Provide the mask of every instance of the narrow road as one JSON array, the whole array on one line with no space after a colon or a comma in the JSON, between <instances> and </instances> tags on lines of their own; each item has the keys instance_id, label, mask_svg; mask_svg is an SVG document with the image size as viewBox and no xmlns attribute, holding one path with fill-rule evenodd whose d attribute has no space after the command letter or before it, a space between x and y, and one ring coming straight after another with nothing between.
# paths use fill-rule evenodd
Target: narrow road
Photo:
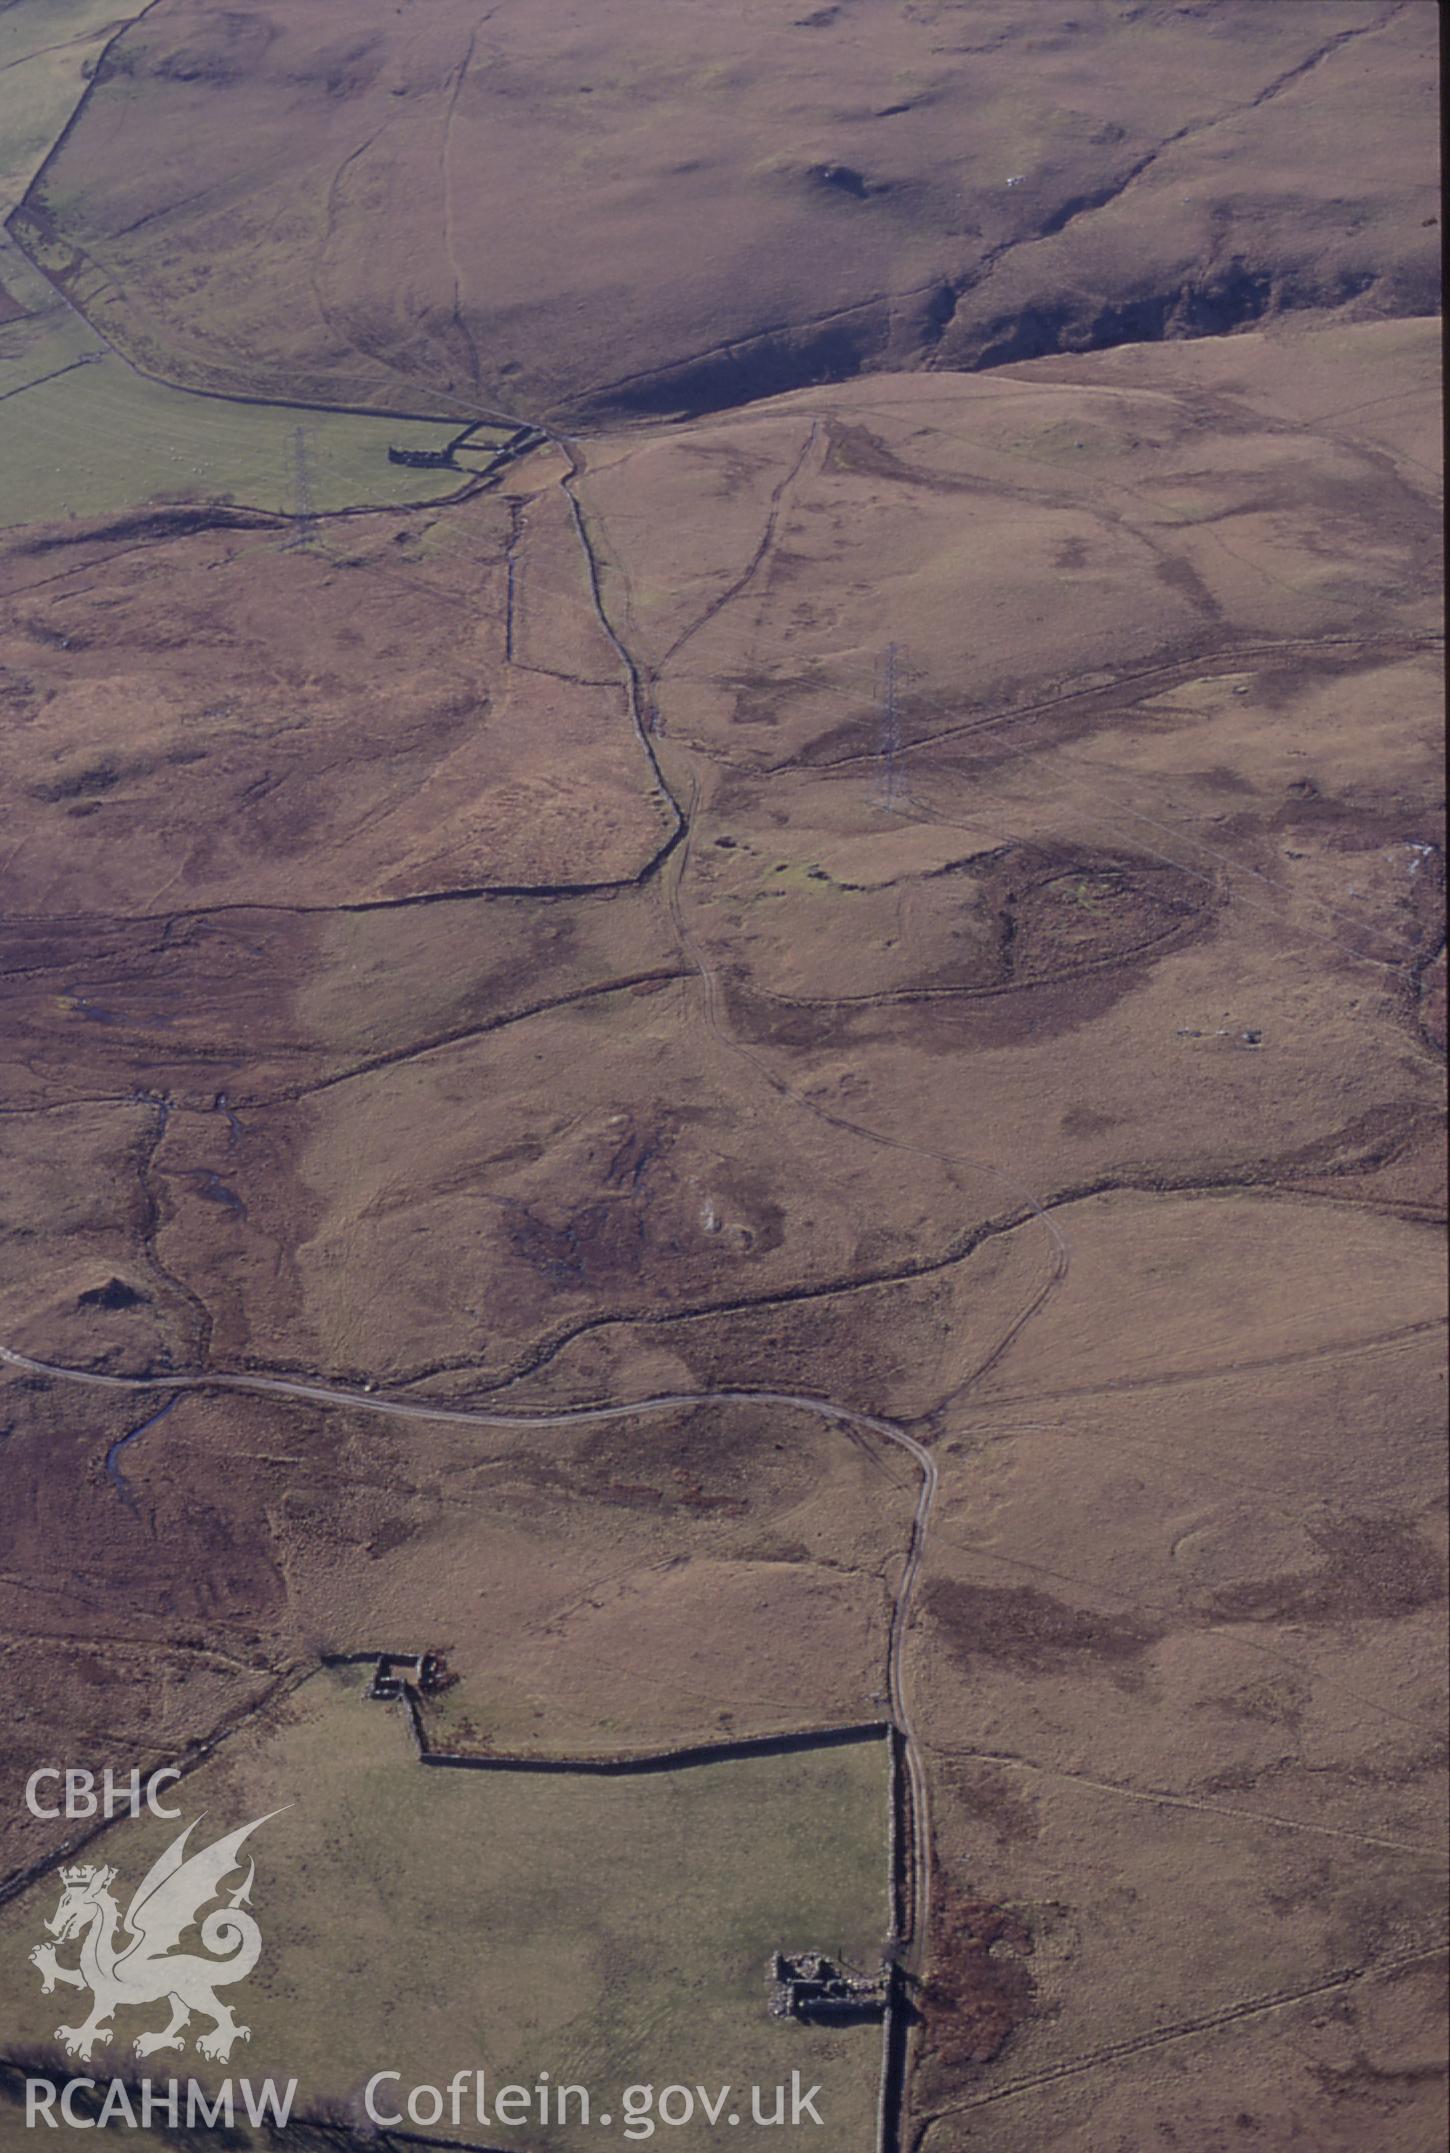
<instances>
[{"instance_id":1,"label":"narrow road","mask_svg":"<svg viewBox=\"0 0 1450 2153\"><path fill-rule=\"evenodd\" d=\"M114 1393L230 1391L345 1407L390 1418L514 1430L598 1424L647 1413L674 1411L711 1403L764 1405L803 1411L827 1423L866 1431L906 1452L920 1471L921 1485L902 1570L893 1599L887 1666L889 1713L902 1741L912 1800L912 1862L903 1963L913 1973L920 1971L929 1933L930 1858L926 1782L920 1752L905 1695L903 1653L929 1518L940 1480L932 1453L897 1423L822 1398L792 1392L729 1388L661 1393L631 1401L537 1413L507 1413L400 1399L312 1380L231 1373L119 1376L45 1362L0 1344L0 1362L24 1373ZM159 1412L142 1424L152 1427Z\"/></svg>"},{"instance_id":2,"label":"narrow road","mask_svg":"<svg viewBox=\"0 0 1450 2153\"><path fill-rule=\"evenodd\" d=\"M342 1406L396 1418L500 1428L566 1427L711 1403L755 1403L800 1409L826 1422L866 1431L908 1453L922 1479L901 1574L893 1600L888 1649L887 1688L890 1716L900 1738L911 1799L910 1866L900 1956L907 1973L920 1974L930 1943L931 1839L926 1773L905 1693L904 1650L939 1475L932 1453L897 1423L810 1395L764 1390L727 1389L664 1394L621 1404L577 1408L550 1414L509 1414L427 1405L308 1380L229 1374L118 1377L45 1363L0 1345L0 1360L24 1372L103 1389L129 1392L231 1390ZM450 404L476 424L494 423L532 430L563 458L559 481L578 545L591 609L620 666L627 714L639 748L674 825L656 865L679 847L678 877L664 886L664 899L682 954L700 978L706 1023L714 1035L790 1103L851 1134L898 1150L973 1168L1023 1197L1047 1234L1052 1253L1050 1274L966 1385L975 1382L1061 1286L1072 1260L1066 1239L1035 1198L995 1167L904 1140L835 1115L802 1095L733 1035L721 1009L719 983L684 919L679 886L689 857L693 798L688 809L663 769L650 718L650 676L612 619L604 597L603 567L578 491L587 467L575 439L544 419L504 411L434 387L434 402ZM117 350L62 291L60 297L112 351ZM150 379L125 354L116 352L132 372ZM801 462L817 434L815 418Z\"/></svg>"}]
</instances>

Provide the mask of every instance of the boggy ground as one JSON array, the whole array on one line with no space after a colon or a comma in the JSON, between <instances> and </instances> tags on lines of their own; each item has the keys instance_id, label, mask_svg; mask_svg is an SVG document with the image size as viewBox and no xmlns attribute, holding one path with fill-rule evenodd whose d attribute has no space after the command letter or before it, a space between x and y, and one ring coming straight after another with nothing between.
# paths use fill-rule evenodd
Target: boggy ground
<instances>
[{"instance_id":1,"label":"boggy ground","mask_svg":"<svg viewBox=\"0 0 1450 2153\"><path fill-rule=\"evenodd\" d=\"M1210 2112L1244 2145L1429 2145L1438 2119L1420 2024L1439 1861L1436 1669L1443 967L1434 332L1393 320L816 387L722 419L593 435L449 506L295 523L214 508L24 528L6 544L4 1342L46 1361L140 1379L132 1394L7 1373L5 1632L21 1761L67 1753L152 1762L248 1725L332 1653L437 1647L456 1678L426 1708L439 1747L592 1755L881 1717L918 1468L882 1435L813 1416L803 1398L894 1417L930 1445L940 1476L901 1671L929 1791L934 1923L921 1966L908 2144L1144 2146ZM454 1407L521 1413L734 1389L775 1393L532 1431L411 1420L258 1395L147 1387L175 1371L297 1375ZM148 12L144 96L231 94L247 70L161 63L179 8ZM1343 10L1259 11L1283 67ZM389 1816L425 1830L434 1775L407 1763ZM25 1823L6 1840L7 1868L56 1852L61 1833ZM1389 9L1350 26L1389 52L1421 17ZM54 169L88 149L97 94Z\"/></svg>"},{"instance_id":2,"label":"boggy ground","mask_svg":"<svg viewBox=\"0 0 1450 2153\"><path fill-rule=\"evenodd\" d=\"M345 23L294 0L218 11L199 0L156 0L94 53L85 101L28 185L12 230L99 331L152 373L195 387L453 415L461 398L564 419L710 409L865 370L993 365L1058 350L1215 333L1306 307L1372 317L1430 310L1438 289L1434 160L1435 11L1418 0L1298 0L1289 8L1238 0L1198 10L1120 0L1019 7L1014 1L766 0L685 15L667 0L556 1L480 12L466 0L354 0Z\"/></svg>"},{"instance_id":3,"label":"boggy ground","mask_svg":"<svg viewBox=\"0 0 1450 2153\"><path fill-rule=\"evenodd\" d=\"M69 530L12 544L7 1153L12 1163L7 1343L94 1369L293 1371L508 1412L734 1387L821 1396L907 1422L932 1441L942 1478L903 1671L931 1788L935 1919L911 2097L913 2141L940 2153L1016 2128L1101 2134L1152 2057L1163 2118L1197 2097L1176 2062L1240 2031L1255 2142L1282 2143L1281 2047L1320 1997L1346 2031L1291 2095L1304 2126L1411 2144L1431 2115L1429 2081L1400 2071L1437 1860L1434 1724L1439 1038L1434 987L1443 852L1427 762L1438 695L1427 436L1411 422L1434 342L1393 324L1021 369L991 381L899 380L795 396L750 416L588 443L577 488L606 614L637 667L633 707L549 458L472 503L332 526L305 547L270 526ZM917 1476L899 1451L782 1406L723 1405L535 1433L435 1427L244 1396L106 1398L18 1377L5 1386L20 1504L8 1632L24 1757L104 1740L145 1762L226 1730L330 1653L435 1646L456 1678L425 1707L434 1746L598 1755L876 1717ZM57 1840L32 1826L11 1836L17 1866Z\"/></svg>"}]
</instances>

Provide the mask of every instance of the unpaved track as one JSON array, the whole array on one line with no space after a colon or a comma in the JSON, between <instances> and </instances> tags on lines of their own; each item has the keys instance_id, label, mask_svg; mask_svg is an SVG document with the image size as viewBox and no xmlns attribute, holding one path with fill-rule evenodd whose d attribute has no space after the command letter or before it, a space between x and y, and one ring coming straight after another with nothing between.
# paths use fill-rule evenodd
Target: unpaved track
<instances>
[{"instance_id":1,"label":"unpaved track","mask_svg":"<svg viewBox=\"0 0 1450 2153\"><path fill-rule=\"evenodd\" d=\"M921 1484L893 1606L887 1657L888 1706L902 1745L911 1801L910 1868L900 1960L908 1973L921 1974L930 1945L931 1834L926 1775L905 1692L904 1647L940 1473L931 1452L900 1424L807 1394L730 1388L656 1395L645 1399L535 1414L509 1414L399 1400L312 1380L220 1373L125 1378L43 1362L0 1345L0 1361L28 1374L126 1393L225 1390L290 1398L398 1418L497 1428L568 1427L714 1403L754 1403L802 1410L827 1423L868 1433L906 1452L920 1472ZM833 1114L795 1089L731 1033L720 1005L719 984L690 932L681 906L681 886L688 865L695 783L692 770L690 811L666 777L655 742L649 674L617 630L604 600L601 560L577 489L588 470L578 442L544 421L436 390L432 393L476 424L494 423L532 430L564 459L560 481L581 555L593 612L620 665L629 718L650 774L671 817L672 829L641 879L648 879L678 851L677 873L660 878L682 955L700 980L705 1022L718 1041L791 1104L860 1139L978 1171L1021 1198L1049 1238L1051 1271L958 1392L970 1389L1060 1288L1071 1264L1070 1244L1037 1198L995 1167L901 1139ZM806 442L771 501L767 525L745 581L769 549L781 503L818 439L819 417L813 413ZM472 40L452 93L456 104L474 47ZM447 147L444 143L444 216L447 223ZM63 132L69 131L89 93L89 84ZM131 25L127 22L105 48L106 54Z\"/></svg>"},{"instance_id":2,"label":"unpaved track","mask_svg":"<svg viewBox=\"0 0 1450 2153\"><path fill-rule=\"evenodd\" d=\"M114 1375L45 1362L0 1344L0 1361L26 1374L123 1394L226 1391L281 1397L402 1419L513 1430L581 1426L708 1404L751 1404L803 1411L823 1421L865 1431L907 1452L921 1473L921 1485L901 1575L894 1595L888 1655L888 1695L892 1720L901 1737L911 1787L913 1868L905 1962L912 1971L919 1970L929 1930L930 1861L925 1776L904 1690L903 1651L929 1518L940 1480L932 1453L899 1424L810 1394L731 1388L654 1394L637 1400L536 1413L507 1413L398 1399L312 1380L224 1372L133 1376Z\"/></svg>"},{"instance_id":3,"label":"unpaved track","mask_svg":"<svg viewBox=\"0 0 1450 2153\"><path fill-rule=\"evenodd\" d=\"M0 1345L0 1360L26 1373L124 1393L226 1390L291 1398L407 1419L499 1428L561 1427L603 1422L708 1403L756 1403L803 1410L826 1422L868 1432L908 1453L921 1474L921 1487L893 1605L888 1647L887 1690L892 1721L900 1736L911 1798L910 1873L900 1958L908 1974L921 1974L930 1947L931 1829L926 1771L905 1694L904 1647L940 1473L930 1451L898 1423L807 1394L731 1388L655 1395L644 1399L540 1414L511 1414L419 1403L311 1380L223 1372L124 1377L48 1363ZM453 395L446 399L475 419L532 428L564 458L560 481L581 555L593 612L620 665L630 725L674 826L652 866L678 852L678 871L665 885L665 900L681 953L701 983L704 1019L713 1036L781 1096L836 1128L873 1143L978 1171L1021 1198L1050 1238L1051 1272L962 1388L970 1389L1062 1285L1072 1259L1069 1242L1035 1196L992 1165L911 1142L834 1114L800 1093L732 1033L724 1020L716 977L689 931L680 900L680 886L688 867L695 784L692 776L690 809L686 808L663 770L650 722L647 673L619 633L604 601L601 563L577 489L587 469L576 441L534 418L492 410Z\"/></svg>"}]
</instances>

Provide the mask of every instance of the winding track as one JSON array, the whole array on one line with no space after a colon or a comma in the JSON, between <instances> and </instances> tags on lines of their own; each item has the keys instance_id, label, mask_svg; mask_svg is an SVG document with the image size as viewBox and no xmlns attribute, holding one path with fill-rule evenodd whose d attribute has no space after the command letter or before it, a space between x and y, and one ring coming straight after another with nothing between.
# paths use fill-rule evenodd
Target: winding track
<instances>
[{"instance_id":1,"label":"winding track","mask_svg":"<svg viewBox=\"0 0 1450 2153\"><path fill-rule=\"evenodd\" d=\"M930 1869L925 1780L920 1751L905 1696L903 1650L930 1514L940 1481L933 1453L895 1422L807 1394L735 1388L660 1393L633 1401L534 1413L505 1413L404 1400L303 1379L220 1373L120 1376L49 1363L0 1345L0 1361L27 1374L122 1393L229 1391L282 1397L402 1419L513 1430L587 1425L707 1404L756 1404L803 1411L831 1425L845 1425L868 1432L906 1451L921 1473L921 1486L892 1610L887 1669L890 1713L903 1745L912 1797L912 1871L904 1964L919 1972L929 1930Z\"/></svg>"},{"instance_id":2,"label":"winding track","mask_svg":"<svg viewBox=\"0 0 1450 2153\"><path fill-rule=\"evenodd\" d=\"M45 1362L0 1345L0 1361L27 1374L115 1392L168 1394L164 1412L182 1393L226 1391L277 1396L396 1418L504 1429L555 1428L592 1424L712 1403L753 1403L803 1411L828 1425L859 1429L906 1452L920 1474L920 1490L892 1607L887 1668L888 1697L910 1784L913 1818L911 1870L903 1964L919 1971L930 1938L930 1842L924 1769L905 1690L904 1647L939 1475L932 1453L900 1424L805 1393L737 1388L662 1393L637 1400L533 1413L507 1413L391 1398L305 1378L218 1373L117 1376ZM434 391L475 416L533 428L563 456L566 467L560 479L586 570L593 609L622 669L630 718L650 770L675 820L675 830L656 864L678 846L673 871L663 878L664 895L680 948L700 981L703 1019L719 1043L750 1064L757 1077L794 1104L843 1131L890 1148L972 1168L1010 1187L1009 1178L994 1167L899 1138L838 1116L800 1092L731 1031L718 979L691 934L679 897L689 864L694 798L686 809L664 776L652 736L649 693L657 674L643 669L611 622L603 595L600 563L577 490L587 468L573 441L544 423L482 408ZM1046 2072L1009 2083L980 2098L992 2102L1106 2060L1255 2012L1279 2008L1291 1996L1253 1997L1221 2014L1084 2056ZM969 1389L1060 1287L1072 1258L1069 1245L1040 1202L1025 1198L1052 1245L1052 1273L962 1388ZM1294 1996L1316 1995L1364 1976L1358 1967ZM1343 40L1336 38L1302 66L1312 65ZM918 819L942 819L912 800ZM1273 96L1292 75L1276 80L1261 96ZM455 99L468 65L466 57L454 87Z\"/></svg>"},{"instance_id":3,"label":"winding track","mask_svg":"<svg viewBox=\"0 0 1450 2153\"><path fill-rule=\"evenodd\" d=\"M739 1388L660 1394L630 1402L571 1408L556 1413L512 1414L420 1403L305 1379L226 1373L117 1376L44 1362L0 1344L0 1362L27 1374L125 1393L222 1391L278 1396L403 1419L513 1429L586 1425L709 1403L755 1403L805 1411L825 1423L864 1431L906 1452L920 1473L920 1489L892 1607L887 1658L887 1693L891 1719L901 1743L911 1801L910 1867L899 1959L908 1974L920 1974L930 1945L931 1841L926 1773L906 1696L903 1653L940 1473L932 1453L899 1423L808 1394ZM704 1022L720 1044L749 1065L755 1076L798 1107L842 1131L895 1150L978 1171L1020 1197L1049 1237L1051 1271L960 1391L970 1389L1060 1288L1071 1264L1070 1244L1037 1197L994 1166L902 1139L838 1115L798 1091L730 1031L716 974L691 933L680 899L689 857L696 784L687 808L665 775L653 735L649 674L615 626L604 598L602 564L577 490L588 469L575 440L543 419L512 413L435 388L437 401L451 403L474 424L493 423L532 430L564 459L559 480L580 552L593 612L621 667L629 723L674 825L654 863L658 867L678 850L677 872L663 881L664 902L682 953L701 983ZM818 420L813 416L806 444L771 505L771 515L750 575L770 548L779 501L815 444ZM149 378L55 285L64 302L133 373ZM103 49L103 59L157 0L146 0L135 18L123 23ZM46 162L73 125L94 84L89 83ZM410 382L390 360L383 360L400 379ZM466 57L454 94L468 70Z\"/></svg>"},{"instance_id":4,"label":"winding track","mask_svg":"<svg viewBox=\"0 0 1450 2153\"><path fill-rule=\"evenodd\" d=\"M922 1752L906 1698L903 1652L940 1473L932 1453L899 1423L808 1394L741 1388L658 1394L640 1400L532 1414L430 1405L306 1379L220 1372L127 1377L49 1363L0 1344L0 1362L28 1374L129 1394L228 1391L290 1398L404 1419L511 1429L587 1425L707 1403L754 1403L803 1410L826 1423L866 1431L906 1452L921 1474L920 1490L892 1608L887 1655L887 1695L891 1719L901 1743L911 1802L910 1865L899 1960L909 1976L921 1974L929 1950L932 1876L929 1796ZM964 1387L969 1389L1061 1286L1071 1262L1069 1243L1036 1197L993 1166L902 1139L834 1114L798 1091L732 1033L724 1017L718 980L685 920L679 893L689 859L695 785L688 809L664 774L650 722L647 674L611 619L603 591L602 566L577 489L587 470L576 442L541 419L509 413L440 391L435 393L474 419L531 428L563 457L559 480L579 547L592 610L621 667L628 716L646 764L674 823L659 860L678 850L678 873L664 888L665 903L682 954L701 983L706 1027L765 1083L796 1106L841 1130L880 1145L980 1171L1021 1197L1047 1233L1052 1249L1051 1273Z\"/></svg>"}]
</instances>

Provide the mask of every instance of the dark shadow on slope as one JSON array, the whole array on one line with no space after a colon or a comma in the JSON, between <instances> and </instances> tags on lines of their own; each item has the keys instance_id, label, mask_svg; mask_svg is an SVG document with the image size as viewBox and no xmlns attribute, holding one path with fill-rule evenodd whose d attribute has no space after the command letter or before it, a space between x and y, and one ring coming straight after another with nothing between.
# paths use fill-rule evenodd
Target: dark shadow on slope
<instances>
[{"instance_id":1,"label":"dark shadow on slope","mask_svg":"<svg viewBox=\"0 0 1450 2153\"><path fill-rule=\"evenodd\" d=\"M884 320L857 324L838 323L804 335L781 329L625 383L601 387L584 400L592 413L655 418L692 418L740 406L797 389L852 379L880 360L884 342Z\"/></svg>"}]
</instances>

